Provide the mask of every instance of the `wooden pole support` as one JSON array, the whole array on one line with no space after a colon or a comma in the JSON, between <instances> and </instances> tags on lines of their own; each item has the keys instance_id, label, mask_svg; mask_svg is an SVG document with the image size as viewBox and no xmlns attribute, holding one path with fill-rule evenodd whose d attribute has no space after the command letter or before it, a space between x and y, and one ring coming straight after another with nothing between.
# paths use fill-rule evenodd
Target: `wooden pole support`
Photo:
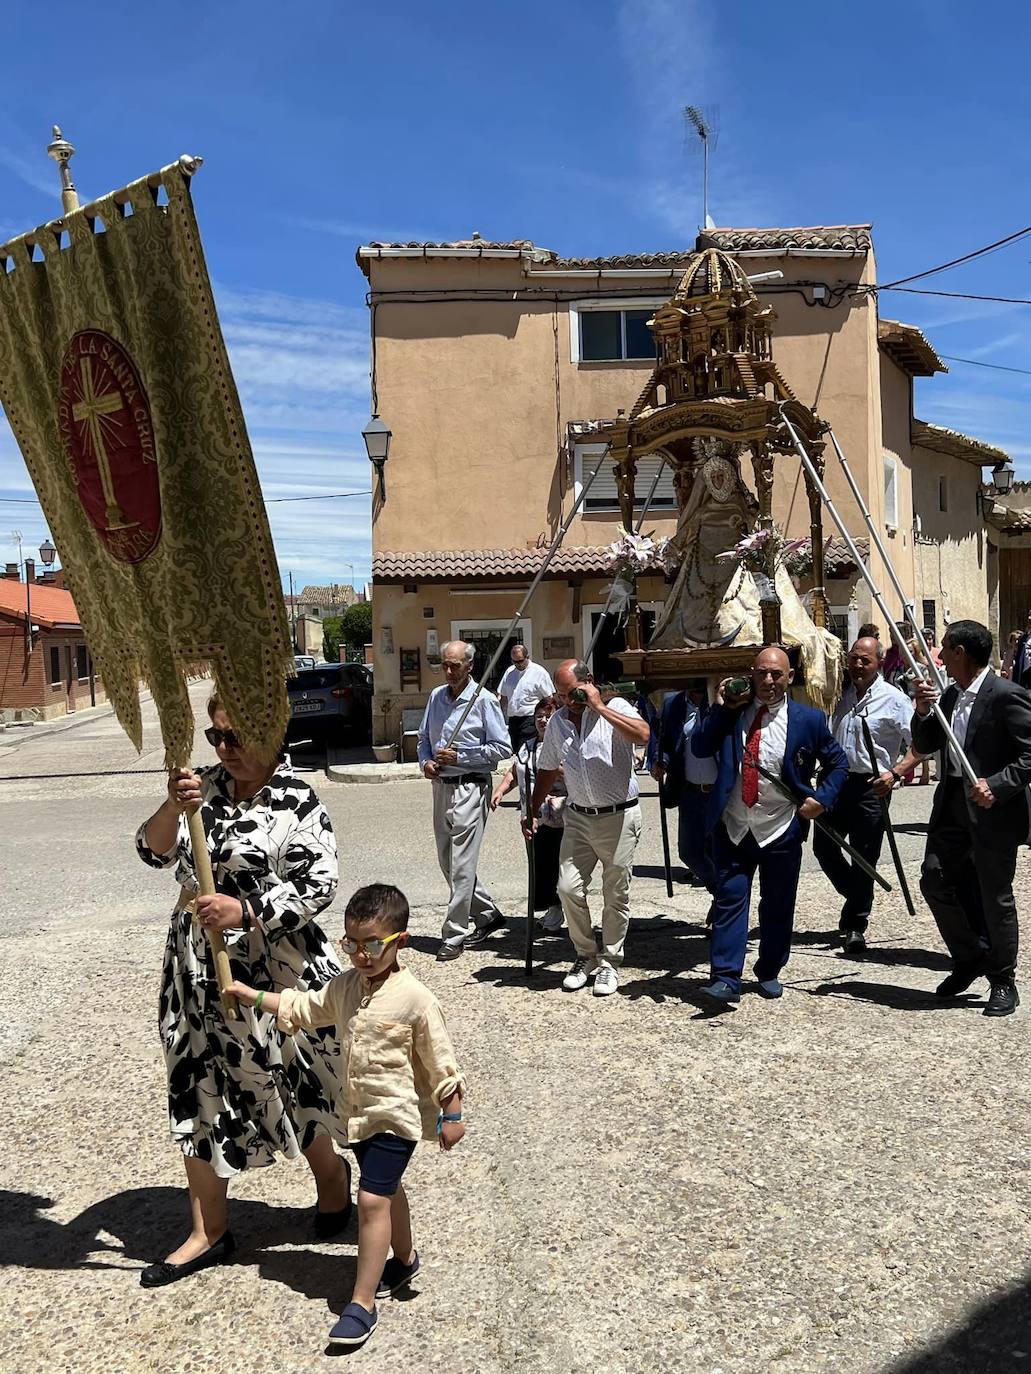
<instances>
[{"instance_id":1,"label":"wooden pole support","mask_svg":"<svg viewBox=\"0 0 1031 1374\"><path fill-rule=\"evenodd\" d=\"M195 870L201 895L214 895L216 891L202 818L199 809L189 811L188 818L190 838ZM240 1015L236 998L224 991L233 980L228 953L221 932L204 927L212 951L217 981L223 1008L228 1019L239 1019Z\"/></svg>"}]
</instances>

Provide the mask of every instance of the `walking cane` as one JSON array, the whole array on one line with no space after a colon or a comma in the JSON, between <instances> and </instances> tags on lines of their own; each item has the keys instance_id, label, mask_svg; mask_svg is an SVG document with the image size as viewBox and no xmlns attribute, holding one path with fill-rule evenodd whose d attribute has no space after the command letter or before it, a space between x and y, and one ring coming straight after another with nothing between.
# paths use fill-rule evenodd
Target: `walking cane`
<instances>
[{"instance_id":1,"label":"walking cane","mask_svg":"<svg viewBox=\"0 0 1031 1374\"><path fill-rule=\"evenodd\" d=\"M526 841L528 872L527 924L526 928L524 973L527 978L532 977L535 909L535 866L534 837L532 832ZM527 751L526 775L524 780L525 814L528 825L532 826L532 800L534 785L534 775L533 764L536 754L536 741L533 749Z\"/></svg>"},{"instance_id":2,"label":"walking cane","mask_svg":"<svg viewBox=\"0 0 1031 1374\"><path fill-rule=\"evenodd\" d=\"M671 876L671 864L668 825L664 797L665 766L662 759L663 749L662 716L660 711L657 745L658 759L662 774L658 781L658 795L660 818L660 826L666 889L668 898L673 899L673 890Z\"/></svg>"},{"instance_id":3,"label":"walking cane","mask_svg":"<svg viewBox=\"0 0 1031 1374\"><path fill-rule=\"evenodd\" d=\"M883 796L879 798L886 835L895 868L908 913L912 918L916 914L900 857L896 839L890 819L888 799ZM874 779L879 775L872 735L866 718L861 716L861 724L866 745L870 755Z\"/></svg>"},{"instance_id":4,"label":"walking cane","mask_svg":"<svg viewBox=\"0 0 1031 1374\"><path fill-rule=\"evenodd\" d=\"M825 820L821 814L813 822L835 843L871 878L887 891L891 891L891 885L833 828ZM756 771L774 786L785 797L798 806L804 799L756 761L755 765Z\"/></svg>"}]
</instances>

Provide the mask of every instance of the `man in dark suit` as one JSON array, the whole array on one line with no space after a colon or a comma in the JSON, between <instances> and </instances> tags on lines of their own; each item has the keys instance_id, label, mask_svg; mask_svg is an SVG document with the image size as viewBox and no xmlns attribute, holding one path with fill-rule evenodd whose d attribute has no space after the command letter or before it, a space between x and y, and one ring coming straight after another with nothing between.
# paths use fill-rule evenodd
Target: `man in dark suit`
<instances>
[{"instance_id":1,"label":"man in dark suit","mask_svg":"<svg viewBox=\"0 0 1031 1374\"><path fill-rule=\"evenodd\" d=\"M1012 887L1018 845L1028 841L1029 817L1026 788L1031 781L1031 694L1013 682L999 677L988 667L994 641L986 627L973 620L950 623L941 647L942 666L953 681L942 697L941 708L979 780L971 788L947 743L942 726L931 710L938 693L930 680L918 682L912 731L914 748L925 754L941 749L938 785L931 814L920 887L953 959L953 970L936 991L942 997L958 996L982 975L988 978L991 988L985 1016L1011 1015L1019 1003L1014 975L1018 944L1018 918Z\"/></svg>"},{"instance_id":2,"label":"man in dark suit","mask_svg":"<svg viewBox=\"0 0 1031 1374\"><path fill-rule=\"evenodd\" d=\"M768 646L755 657L748 691L730 697L727 678L720 684L715 702L692 737L692 750L698 758L716 758L718 770L705 821L712 838L716 891L711 951L712 982L701 991L719 1003L738 1002L747 942L751 885L757 870L760 878L759 948L755 971L759 993L768 998L781 997L783 989L778 977L789 956L802 847L809 823L834 804L849 772L846 756L831 734L824 713L793 701L786 695L794 675L784 650ZM790 801L763 773L779 779L801 802ZM818 762L823 768L817 787L811 785Z\"/></svg>"},{"instance_id":3,"label":"man in dark suit","mask_svg":"<svg viewBox=\"0 0 1031 1374\"><path fill-rule=\"evenodd\" d=\"M1031 687L1031 612L1029 612L1025 629L1017 643L1010 675L1011 680L1018 685L1025 688Z\"/></svg>"},{"instance_id":4,"label":"man in dark suit","mask_svg":"<svg viewBox=\"0 0 1031 1374\"><path fill-rule=\"evenodd\" d=\"M660 719L653 728L648 760L652 776L662 784L662 798L665 806L678 808L678 853L682 863L699 883L714 896L715 878L710 846L704 829L708 797L716 780L717 770L714 759L697 759L690 749L690 739L703 720L707 709L706 684L702 683L667 696L662 705Z\"/></svg>"}]
</instances>

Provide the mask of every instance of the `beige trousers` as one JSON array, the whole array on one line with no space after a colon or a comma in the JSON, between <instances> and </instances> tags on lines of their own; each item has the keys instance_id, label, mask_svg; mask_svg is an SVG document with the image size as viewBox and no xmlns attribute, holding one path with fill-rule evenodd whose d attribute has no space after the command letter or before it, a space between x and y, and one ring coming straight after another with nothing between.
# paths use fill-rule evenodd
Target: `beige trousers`
<instances>
[{"instance_id":1,"label":"beige trousers","mask_svg":"<svg viewBox=\"0 0 1031 1374\"><path fill-rule=\"evenodd\" d=\"M640 804L623 811L601 816L582 815L568 806L564 810L565 826L560 855L558 890L570 937L579 956L598 956L600 963L618 967L623 962L623 949L630 918L629 892L634 855L641 832L642 816ZM590 878L599 862L602 867L602 943L599 951L594 934L586 895Z\"/></svg>"}]
</instances>

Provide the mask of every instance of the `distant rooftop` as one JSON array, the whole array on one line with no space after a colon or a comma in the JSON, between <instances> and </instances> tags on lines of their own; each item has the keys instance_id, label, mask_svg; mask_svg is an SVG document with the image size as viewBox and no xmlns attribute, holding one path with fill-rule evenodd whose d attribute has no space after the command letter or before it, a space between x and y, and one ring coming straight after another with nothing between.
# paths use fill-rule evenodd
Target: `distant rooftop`
<instances>
[{"instance_id":1,"label":"distant rooftop","mask_svg":"<svg viewBox=\"0 0 1031 1374\"><path fill-rule=\"evenodd\" d=\"M715 228L700 233L695 244L674 249L591 257L565 257L528 239L486 240L475 234L470 238L447 241L372 242L357 249L357 263L367 275L369 259L394 256L419 257L450 256L526 258L538 268L560 270L675 269L686 262L693 252L710 247L736 253L763 252L830 252L861 256L872 250L871 225L836 225L783 228Z\"/></svg>"},{"instance_id":2,"label":"distant rooftop","mask_svg":"<svg viewBox=\"0 0 1031 1374\"><path fill-rule=\"evenodd\" d=\"M981 440L947 428L914 418L911 433L912 442L921 446L971 463L979 467L1009 461L1006 452Z\"/></svg>"},{"instance_id":3,"label":"distant rooftop","mask_svg":"<svg viewBox=\"0 0 1031 1374\"><path fill-rule=\"evenodd\" d=\"M902 322L881 318L878 322L878 341L881 348L901 369L913 376L931 376L938 372L947 373L948 369L926 337L918 327Z\"/></svg>"}]
</instances>

